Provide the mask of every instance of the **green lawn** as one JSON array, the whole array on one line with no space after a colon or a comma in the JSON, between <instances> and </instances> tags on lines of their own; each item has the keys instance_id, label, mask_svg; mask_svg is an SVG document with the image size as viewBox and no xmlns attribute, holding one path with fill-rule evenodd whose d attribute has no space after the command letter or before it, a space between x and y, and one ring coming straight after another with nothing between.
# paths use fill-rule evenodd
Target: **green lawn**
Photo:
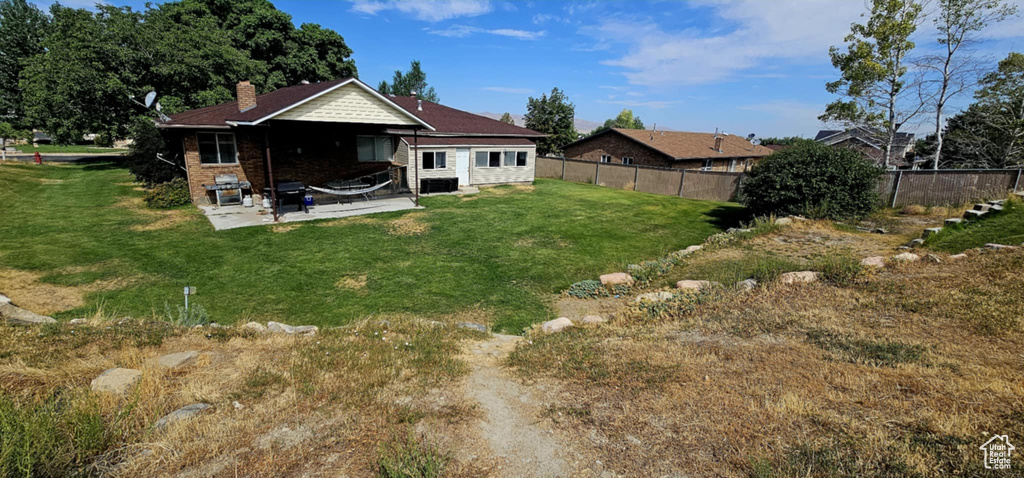
<instances>
[{"instance_id":1,"label":"green lawn","mask_svg":"<svg viewBox=\"0 0 1024 478\"><path fill-rule=\"evenodd\" d=\"M37 146L27 145L14 146L20 153L33 153L38 152L42 154L53 153L97 154L119 154L127 151L127 149L111 148L100 147L85 145L69 145L65 146L57 145L41 145Z\"/></svg>"},{"instance_id":2,"label":"green lawn","mask_svg":"<svg viewBox=\"0 0 1024 478\"><path fill-rule=\"evenodd\" d=\"M126 171L106 163L66 166L0 165L0 267L42 273L41 282L85 289L86 305L56 314L59 319L81 316L102 305L105 311L129 315L164 314L166 304L179 305L182 285L198 288L194 301L205 307L214 321L226 324L242 320L276 320L294 324L337 324L374 314L414 314L428 318L457 312L515 333L529 324L554 317L551 306L560 291L576 281L623 269L627 263L654 258L695 243L738 222L744 211L735 204L682 199L551 180L538 180L533 191L499 187L465 199L453 196L423 198L424 211L379 214L328 226L324 221L301 223L296 229L278 233L269 225L216 232L194 207L181 210L186 219L166 228L137 230L157 220L145 211L123 206L125 198L141 196ZM394 235L392 221L407 215L428 228L418 235ZM357 283L365 275L365 288L338 288L339 279L350 277ZM128 278L132 285L114 291L95 285Z\"/></svg>"},{"instance_id":3,"label":"green lawn","mask_svg":"<svg viewBox=\"0 0 1024 478\"><path fill-rule=\"evenodd\" d=\"M986 216L979 220L969 222L962 226L956 227L945 227L943 231L928 238L925 243L930 248L951 253L958 253L971 248L980 247L987 243L995 243L1007 245L1020 245L1024 240L1024 204L1019 200L1009 200L1004 205L1004 211Z\"/></svg>"}]
</instances>

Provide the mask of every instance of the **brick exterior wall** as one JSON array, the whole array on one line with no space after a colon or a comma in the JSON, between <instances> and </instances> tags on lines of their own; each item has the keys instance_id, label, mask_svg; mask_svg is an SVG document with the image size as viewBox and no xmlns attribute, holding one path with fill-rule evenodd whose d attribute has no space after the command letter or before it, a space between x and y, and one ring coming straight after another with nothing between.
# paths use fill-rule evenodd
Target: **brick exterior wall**
<instances>
[{"instance_id":1,"label":"brick exterior wall","mask_svg":"<svg viewBox=\"0 0 1024 478\"><path fill-rule=\"evenodd\" d=\"M387 162L361 162L357 160L356 135L384 135L378 127L356 125L313 123L272 123L269 130L262 128L233 128L229 130L194 130L183 132L181 137L192 200L198 204L216 204L216 194L203 188L203 184L214 184L216 174L235 174L241 179L252 183L252 192L259 200L268 181L265 165L264 131L268 131L271 148L271 163L275 182L299 181L307 185L321 186L328 181L356 177L384 170L394 164ZM238 154L238 164L200 164L197 132L234 133ZM401 141L399 136L392 136L392 147L396 148Z\"/></svg>"},{"instance_id":2,"label":"brick exterior wall","mask_svg":"<svg viewBox=\"0 0 1024 478\"><path fill-rule=\"evenodd\" d=\"M240 81L236 87L236 91L238 102L238 107L239 111L245 111L255 106L256 106L256 98L255 87L248 81Z\"/></svg>"},{"instance_id":3,"label":"brick exterior wall","mask_svg":"<svg viewBox=\"0 0 1024 478\"><path fill-rule=\"evenodd\" d=\"M681 169L699 169L703 167L704 159L699 159L675 161L670 157L615 133L608 133L566 147L564 151L566 158L598 162L602 155L611 155L613 164L622 164L622 157L632 157L634 165ZM743 172L746 163L748 169L760 158L736 158L734 171ZM712 167L712 171L728 171L733 158L728 159L714 159Z\"/></svg>"},{"instance_id":4,"label":"brick exterior wall","mask_svg":"<svg viewBox=\"0 0 1024 478\"><path fill-rule=\"evenodd\" d=\"M250 181L253 186L253 193L260 194L265 183L262 136L255 132L237 131L235 137L239 160L237 164L201 164L198 146L197 131L190 131L183 134L182 138L189 185L192 199L194 203L205 204L216 204L216 193L205 189L202 184L215 184L215 176L221 174L236 174L241 181ZM220 130L216 132L231 132L224 130Z\"/></svg>"}]
</instances>

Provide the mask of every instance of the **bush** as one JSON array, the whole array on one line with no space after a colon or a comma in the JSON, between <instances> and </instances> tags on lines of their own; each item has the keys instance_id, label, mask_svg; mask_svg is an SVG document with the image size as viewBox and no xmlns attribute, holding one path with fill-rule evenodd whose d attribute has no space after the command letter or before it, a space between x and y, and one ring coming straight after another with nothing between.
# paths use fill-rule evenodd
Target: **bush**
<instances>
[{"instance_id":1,"label":"bush","mask_svg":"<svg viewBox=\"0 0 1024 478\"><path fill-rule=\"evenodd\" d=\"M5 394L0 394L0 476L63 476L86 475L92 458L106 451L113 443L117 424L109 423L100 415L98 405L89 397L66 393L57 393L39 401L32 399L20 402Z\"/></svg>"},{"instance_id":2,"label":"bush","mask_svg":"<svg viewBox=\"0 0 1024 478\"><path fill-rule=\"evenodd\" d=\"M182 178L176 178L168 182L159 184L147 191L143 201L148 207L160 209L166 209L189 204L191 200L190 193L187 181Z\"/></svg>"},{"instance_id":3,"label":"bush","mask_svg":"<svg viewBox=\"0 0 1024 478\"><path fill-rule=\"evenodd\" d=\"M631 264L627 266L627 271L640 286L647 285L653 280L668 273L677 262L671 258L662 258L664 259L644 261L639 264Z\"/></svg>"},{"instance_id":4,"label":"bush","mask_svg":"<svg viewBox=\"0 0 1024 478\"><path fill-rule=\"evenodd\" d=\"M608 290L600 281L592 280L585 280L572 284L566 292L567 295L572 297L585 299L603 297L607 297L609 294Z\"/></svg>"},{"instance_id":5,"label":"bush","mask_svg":"<svg viewBox=\"0 0 1024 478\"><path fill-rule=\"evenodd\" d=\"M430 445L416 440L414 436L409 436L405 441L381 446L379 451L378 462L378 476L382 478L432 478L442 476L445 467L450 458Z\"/></svg>"},{"instance_id":6,"label":"bush","mask_svg":"<svg viewBox=\"0 0 1024 478\"><path fill-rule=\"evenodd\" d=\"M187 309L183 306L177 306L176 310L172 309L170 305L165 304L165 317L168 322L172 324L189 328L199 325L205 325L209 323L209 318L205 308L198 304L193 304Z\"/></svg>"},{"instance_id":7,"label":"bush","mask_svg":"<svg viewBox=\"0 0 1024 478\"><path fill-rule=\"evenodd\" d=\"M756 216L773 214L777 216L798 215L814 218L825 218L838 220L863 217L881 205L877 189L878 181L884 170L867 160L857 151L841 148L835 148L818 143L802 143L767 157L756 164L741 185L740 200Z\"/></svg>"},{"instance_id":8,"label":"bush","mask_svg":"<svg viewBox=\"0 0 1024 478\"><path fill-rule=\"evenodd\" d=\"M126 162L129 170L137 180L147 185L164 183L184 176L185 172L180 168L157 159L157 154L162 154L167 160L175 160L175 155L171 153L169 148L152 119L145 117L138 117L132 124L129 134L133 142L126 157ZM178 156L177 161L183 161Z\"/></svg>"}]
</instances>

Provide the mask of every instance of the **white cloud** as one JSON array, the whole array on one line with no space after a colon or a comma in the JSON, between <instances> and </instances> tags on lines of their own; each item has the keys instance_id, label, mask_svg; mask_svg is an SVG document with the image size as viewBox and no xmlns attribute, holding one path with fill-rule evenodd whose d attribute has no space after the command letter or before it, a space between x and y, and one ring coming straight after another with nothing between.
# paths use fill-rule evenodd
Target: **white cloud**
<instances>
[{"instance_id":1,"label":"white cloud","mask_svg":"<svg viewBox=\"0 0 1024 478\"><path fill-rule=\"evenodd\" d=\"M506 87L496 86L491 86L489 87L484 87L480 88L481 90L501 93L518 94L533 94L534 90L527 88Z\"/></svg>"},{"instance_id":2,"label":"white cloud","mask_svg":"<svg viewBox=\"0 0 1024 478\"><path fill-rule=\"evenodd\" d=\"M372 15L385 11L392 10L411 15L420 20L431 22L436 22L453 18L478 16L492 11L492 6L488 0L439 0L435 1L419 0L353 0L351 11Z\"/></svg>"},{"instance_id":3,"label":"white cloud","mask_svg":"<svg viewBox=\"0 0 1024 478\"><path fill-rule=\"evenodd\" d=\"M453 25L448 27L439 29L426 29L427 33L446 37L463 38L477 33L481 33L509 37L524 40L535 40L544 36L547 31L532 31L512 29L487 29L464 25Z\"/></svg>"},{"instance_id":4,"label":"white cloud","mask_svg":"<svg viewBox=\"0 0 1024 478\"><path fill-rule=\"evenodd\" d=\"M737 73L772 74L758 70L774 61L789 59L825 58L830 45L841 44L852 22L859 20L864 8L863 2L853 1L838 2L832 1L797 0L785 2L767 2L760 0L704 0L694 5L709 8L709 13L721 21L707 22L713 30L693 27L668 32L652 20L607 19L596 25L581 29L581 33L594 37L599 47L612 44L626 53L602 63L622 69L630 83L642 85L679 85L708 83L732 79ZM730 28L719 29L723 20Z\"/></svg>"}]
</instances>

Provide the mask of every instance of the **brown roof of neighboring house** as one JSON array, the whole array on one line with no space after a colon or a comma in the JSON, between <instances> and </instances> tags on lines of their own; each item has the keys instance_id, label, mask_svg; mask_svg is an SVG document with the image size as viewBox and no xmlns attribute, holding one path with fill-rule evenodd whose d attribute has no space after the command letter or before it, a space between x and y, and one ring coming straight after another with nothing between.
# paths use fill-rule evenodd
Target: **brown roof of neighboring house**
<instances>
[{"instance_id":1,"label":"brown roof of neighboring house","mask_svg":"<svg viewBox=\"0 0 1024 478\"><path fill-rule=\"evenodd\" d=\"M714 158L742 157L743 158L767 156L773 152L765 147L752 144L744 138L732 135L722 135L722 152L714 151L715 135L711 133L679 132L675 131L657 131L613 128L601 133L614 132L669 156L676 160ZM595 135L580 140L575 143L584 142Z\"/></svg>"},{"instance_id":2,"label":"brown roof of neighboring house","mask_svg":"<svg viewBox=\"0 0 1024 478\"><path fill-rule=\"evenodd\" d=\"M237 108L237 100L209 107L197 109L171 115L171 122L160 125L167 127L207 127L212 126L225 127L230 122L238 122L247 123L259 120L297 103L301 102L349 80L360 81L352 78L342 78L334 80L317 83L297 85L279 89L256 96L256 106L244 112L239 112ZM541 133L488 118L427 101L422 102L422 111L417 110L417 101L414 97L402 96L384 96L390 101L407 113L434 127L435 131L423 133L435 134L490 135L500 136L543 137Z\"/></svg>"},{"instance_id":3,"label":"brown roof of neighboring house","mask_svg":"<svg viewBox=\"0 0 1024 478\"><path fill-rule=\"evenodd\" d=\"M414 143L414 137L410 136L403 136L403 141L410 145L416 144L421 147L442 146L534 146L534 141L524 137L479 137L475 136L469 137L464 136L458 137L449 136L445 137L427 136L419 136Z\"/></svg>"},{"instance_id":4,"label":"brown roof of neighboring house","mask_svg":"<svg viewBox=\"0 0 1024 478\"><path fill-rule=\"evenodd\" d=\"M418 111L417 99L410 96L394 96L389 99L434 127L437 130L429 134L448 133L455 133L481 135L513 135L542 137L544 134L525 128L509 124L496 120L424 100L422 102L422 111Z\"/></svg>"}]
</instances>

